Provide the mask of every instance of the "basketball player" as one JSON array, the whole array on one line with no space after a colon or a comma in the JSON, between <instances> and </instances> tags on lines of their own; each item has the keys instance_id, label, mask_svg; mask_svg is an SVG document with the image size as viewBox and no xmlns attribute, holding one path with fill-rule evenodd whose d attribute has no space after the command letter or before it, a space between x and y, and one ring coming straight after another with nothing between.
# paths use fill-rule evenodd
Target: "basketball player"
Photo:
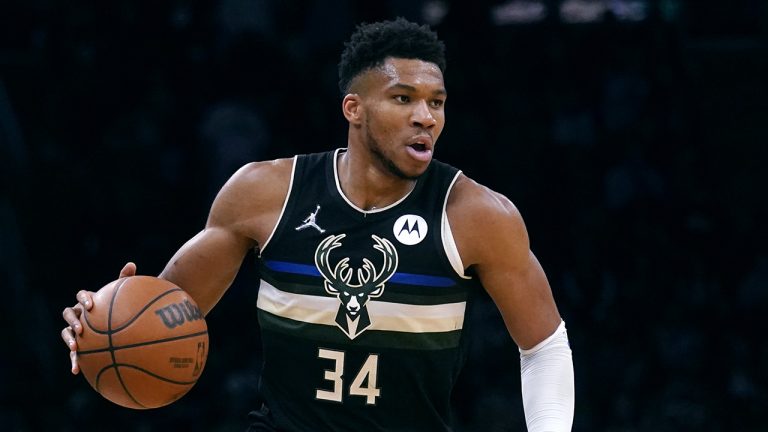
<instances>
[{"instance_id":1,"label":"basketball player","mask_svg":"<svg viewBox=\"0 0 768 432\"><path fill-rule=\"evenodd\" d=\"M567 334L542 268L531 251L524 223L516 207L505 197L463 175L459 170L433 159L435 145L445 124L444 46L430 29L401 19L359 26L344 50L339 67L343 114L349 122L347 147L323 153L248 164L232 176L215 199L205 229L180 248L159 276L184 288L207 314L229 287L249 249L257 249L261 279L257 307L264 348L264 363L260 387L266 404L253 414L251 430L306 431L450 431L449 395L465 357L468 322L463 315L474 294L485 289L501 311L510 335L520 348L523 401L528 431L570 431L574 402L573 368ZM61 332L71 351L73 374L78 372L74 334L82 331L78 316L92 305L91 292L78 292L78 304L62 313L69 326ZM120 276L135 275L136 267L129 262Z\"/></svg>"}]
</instances>

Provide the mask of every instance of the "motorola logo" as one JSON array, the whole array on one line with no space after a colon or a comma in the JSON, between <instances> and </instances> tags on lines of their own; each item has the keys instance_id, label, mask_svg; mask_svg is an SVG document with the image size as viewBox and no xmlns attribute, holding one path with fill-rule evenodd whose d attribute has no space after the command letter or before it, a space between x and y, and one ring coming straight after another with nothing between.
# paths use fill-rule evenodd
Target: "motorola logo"
<instances>
[{"instance_id":1,"label":"motorola logo","mask_svg":"<svg viewBox=\"0 0 768 432\"><path fill-rule=\"evenodd\" d=\"M397 240L403 244L408 245L414 245L419 243L426 237L428 229L426 221L421 216L409 214L410 215L404 215L398 218L393 227L393 233Z\"/></svg>"}]
</instances>

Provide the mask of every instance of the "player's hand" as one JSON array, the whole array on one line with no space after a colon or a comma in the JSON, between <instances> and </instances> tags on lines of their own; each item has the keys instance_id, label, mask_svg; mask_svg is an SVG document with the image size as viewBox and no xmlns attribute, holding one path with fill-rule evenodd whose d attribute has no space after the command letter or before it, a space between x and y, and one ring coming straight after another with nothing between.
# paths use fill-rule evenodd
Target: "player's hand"
<instances>
[{"instance_id":1,"label":"player's hand","mask_svg":"<svg viewBox=\"0 0 768 432\"><path fill-rule=\"evenodd\" d=\"M61 337L70 349L71 371L74 374L79 373L79 366L77 362L77 351L76 334L82 334L83 328L80 319L83 310L89 310L93 307L92 291L81 290L76 294L77 304L71 307L65 308L62 315L68 326L61 330ZM119 278L136 275L136 264L129 262L120 271Z\"/></svg>"}]
</instances>

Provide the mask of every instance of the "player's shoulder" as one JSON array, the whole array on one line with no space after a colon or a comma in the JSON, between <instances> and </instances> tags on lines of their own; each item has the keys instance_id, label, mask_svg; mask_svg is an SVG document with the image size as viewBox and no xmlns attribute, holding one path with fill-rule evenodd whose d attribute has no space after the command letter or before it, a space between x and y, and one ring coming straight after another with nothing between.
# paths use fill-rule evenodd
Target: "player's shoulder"
<instances>
[{"instance_id":1,"label":"player's shoulder","mask_svg":"<svg viewBox=\"0 0 768 432\"><path fill-rule=\"evenodd\" d=\"M257 184L262 185L265 183L289 183L293 168L294 158L282 158L272 160L251 162L243 166L233 174L228 183L232 183L236 186L243 186L248 187Z\"/></svg>"},{"instance_id":2,"label":"player's shoulder","mask_svg":"<svg viewBox=\"0 0 768 432\"><path fill-rule=\"evenodd\" d=\"M521 214L509 198L481 184L462 174L456 181L450 193L446 211L451 230L465 264L472 265L486 260L488 255L502 249L507 252L528 250L528 235Z\"/></svg>"},{"instance_id":3,"label":"player's shoulder","mask_svg":"<svg viewBox=\"0 0 768 432\"><path fill-rule=\"evenodd\" d=\"M212 212L217 215L228 215L240 217L270 210L274 207L281 206L288 192L292 173L293 159L289 158L247 163L235 172L219 191L213 205Z\"/></svg>"},{"instance_id":4,"label":"player's shoulder","mask_svg":"<svg viewBox=\"0 0 768 432\"><path fill-rule=\"evenodd\" d=\"M470 218L483 218L483 220L490 220L498 218L522 222L522 218L518 209L508 197L470 178L462 173L457 179L450 193L447 204L448 212L466 216Z\"/></svg>"}]
</instances>

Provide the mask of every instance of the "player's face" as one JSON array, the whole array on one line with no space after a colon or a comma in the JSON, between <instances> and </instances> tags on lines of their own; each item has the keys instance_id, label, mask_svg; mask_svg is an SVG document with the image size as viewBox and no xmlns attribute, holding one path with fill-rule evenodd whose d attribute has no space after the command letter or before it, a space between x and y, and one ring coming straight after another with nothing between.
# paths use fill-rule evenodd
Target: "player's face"
<instances>
[{"instance_id":1,"label":"player's face","mask_svg":"<svg viewBox=\"0 0 768 432\"><path fill-rule=\"evenodd\" d=\"M365 117L362 125L364 144L376 161L391 174L403 179L414 179L419 177L427 168L432 158L435 144L445 124L444 105L447 97L442 73L437 65L419 60L411 59L389 58L382 67L371 72L373 76L364 97Z\"/></svg>"}]
</instances>

